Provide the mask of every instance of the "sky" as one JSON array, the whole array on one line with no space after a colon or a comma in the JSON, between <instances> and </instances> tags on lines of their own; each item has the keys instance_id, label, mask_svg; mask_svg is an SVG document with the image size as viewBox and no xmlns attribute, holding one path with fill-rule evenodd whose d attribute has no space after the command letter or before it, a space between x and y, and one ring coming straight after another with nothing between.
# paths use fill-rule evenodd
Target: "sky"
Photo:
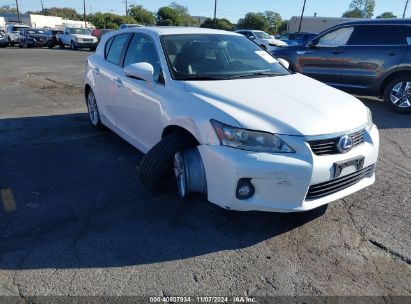
<instances>
[{"instance_id":1,"label":"sky","mask_svg":"<svg viewBox=\"0 0 411 304\"><path fill-rule=\"evenodd\" d=\"M217 18L226 18L235 23L248 12L262 12L266 10L271 10L280 13L283 19L288 19L292 16L300 15L304 0L217 0ZM307 0L305 12L305 16L313 16L315 12L320 17L340 17L348 8L352 0ZM86 0L86 7L87 13L92 12L112 12L118 14L125 14L125 0ZM176 0L177 3L188 7L190 14L196 16L201 16L212 17L214 12L214 0ZM374 16L378 15L386 11L392 12L400 18L403 12L406 0L376 0L376 7L374 12ZM83 12L83 0L42 0L45 7L70 7L75 9L79 12ZM155 11L160 7L169 5L172 0L128 0L129 4L143 5L147 9L151 11ZM23 12L30 10L41 10L41 0L18 0L20 10ZM5 5L10 5L15 6L15 0L0 0L0 6ZM411 2L408 7L406 16L411 16Z\"/></svg>"}]
</instances>

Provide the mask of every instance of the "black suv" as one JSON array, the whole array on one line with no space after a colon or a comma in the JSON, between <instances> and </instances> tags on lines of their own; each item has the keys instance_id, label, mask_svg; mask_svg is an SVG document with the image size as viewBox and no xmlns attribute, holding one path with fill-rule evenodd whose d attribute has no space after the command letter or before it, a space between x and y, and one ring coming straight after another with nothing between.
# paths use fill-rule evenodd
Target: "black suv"
<instances>
[{"instance_id":1,"label":"black suv","mask_svg":"<svg viewBox=\"0 0 411 304\"><path fill-rule=\"evenodd\" d=\"M395 111L411 113L411 19L390 20L373 20L348 22L333 27L321 33L306 45L292 46L272 51L273 56L287 60L290 64L290 69L301 73L353 94L382 97L388 106Z\"/></svg>"}]
</instances>

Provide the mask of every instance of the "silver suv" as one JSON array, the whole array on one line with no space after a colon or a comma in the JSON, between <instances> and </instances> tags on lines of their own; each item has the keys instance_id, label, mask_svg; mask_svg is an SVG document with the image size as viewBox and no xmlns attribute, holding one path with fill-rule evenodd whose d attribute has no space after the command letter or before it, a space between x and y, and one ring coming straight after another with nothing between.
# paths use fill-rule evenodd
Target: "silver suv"
<instances>
[{"instance_id":1,"label":"silver suv","mask_svg":"<svg viewBox=\"0 0 411 304\"><path fill-rule=\"evenodd\" d=\"M6 25L6 30L5 37L4 37L6 42L9 46L13 46L18 44L19 40L19 35L20 31L29 27L28 25L18 24L8 24L10 25Z\"/></svg>"}]
</instances>

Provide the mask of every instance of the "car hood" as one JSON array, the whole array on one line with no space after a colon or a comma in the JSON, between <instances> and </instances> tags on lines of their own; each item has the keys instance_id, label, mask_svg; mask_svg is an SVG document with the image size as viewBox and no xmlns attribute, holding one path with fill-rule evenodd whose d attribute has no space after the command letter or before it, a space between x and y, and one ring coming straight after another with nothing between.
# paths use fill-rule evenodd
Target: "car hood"
<instances>
[{"instance_id":1,"label":"car hood","mask_svg":"<svg viewBox=\"0 0 411 304\"><path fill-rule=\"evenodd\" d=\"M79 34L70 34L73 36L78 38L87 39L95 39L95 37L91 35Z\"/></svg>"},{"instance_id":2,"label":"car hood","mask_svg":"<svg viewBox=\"0 0 411 304\"><path fill-rule=\"evenodd\" d=\"M229 115L239 123L242 128L258 130L279 134L307 136L347 132L366 125L368 117L367 109L357 98L310 78L300 74L294 74L285 76L245 79L214 81L185 81L185 87L188 92Z\"/></svg>"}]
</instances>

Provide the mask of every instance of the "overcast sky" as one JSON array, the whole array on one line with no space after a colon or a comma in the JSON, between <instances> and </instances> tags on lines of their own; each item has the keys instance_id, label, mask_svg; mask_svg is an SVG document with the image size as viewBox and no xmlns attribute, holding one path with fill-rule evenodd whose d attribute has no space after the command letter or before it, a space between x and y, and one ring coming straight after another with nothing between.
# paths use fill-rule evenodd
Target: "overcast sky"
<instances>
[{"instance_id":1,"label":"overcast sky","mask_svg":"<svg viewBox=\"0 0 411 304\"><path fill-rule=\"evenodd\" d=\"M256 12L268 10L272 10L281 14L284 19L290 18L291 16L300 15L303 3L303 0L218 0L218 5L217 14L219 18L225 17L234 23L248 12ZM343 12L347 10L351 0L307 0L305 16L313 16L316 11L318 16L335 17L340 17ZM100 11L103 12L112 12L118 14L125 14L125 0L86 0L86 5L87 13ZM209 17L213 16L214 6L214 0L178 0L177 3L187 6L191 15ZM406 0L376 0L375 16L387 11L390 11L401 18ZM83 0L43 0L44 6L49 7L55 6L62 7L71 7L82 13L83 7ZM156 11L159 7L168 5L172 0L146 0L138 1L128 0L129 4L133 4L143 5L147 10ZM41 0L18 0L21 12L29 10L41 10ZM11 5L15 6L15 0L0 0L0 6L5 5ZM406 16L411 16L411 2Z\"/></svg>"}]
</instances>

